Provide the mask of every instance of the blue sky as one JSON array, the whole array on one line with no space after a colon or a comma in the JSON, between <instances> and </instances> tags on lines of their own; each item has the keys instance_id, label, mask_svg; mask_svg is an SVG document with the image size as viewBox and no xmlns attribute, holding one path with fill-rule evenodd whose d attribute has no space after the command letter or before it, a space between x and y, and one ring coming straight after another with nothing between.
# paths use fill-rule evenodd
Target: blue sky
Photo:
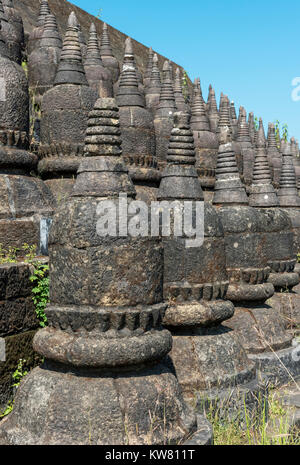
<instances>
[{"instance_id":1,"label":"blue sky","mask_svg":"<svg viewBox=\"0 0 300 465\"><path fill-rule=\"evenodd\" d=\"M237 109L242 105L257 116L263 118L266 130L268 122L279 120L282 124L287 123L290 136L294 136L300 140L299 116L300 112L300 1L240 0L214 1L204 0L138 0L73 0L73 3L96 16L101 8L101 19L119 30L174 61L184 67L191 78L200 77L204 96L206 99L209 83L214 86L218 100L221 90L235 101ZM299 76L299 93L292 85L292 80ZM292 95L293 88L299 97L299 101L293 101Z\"/></svg>"}]
</instances>

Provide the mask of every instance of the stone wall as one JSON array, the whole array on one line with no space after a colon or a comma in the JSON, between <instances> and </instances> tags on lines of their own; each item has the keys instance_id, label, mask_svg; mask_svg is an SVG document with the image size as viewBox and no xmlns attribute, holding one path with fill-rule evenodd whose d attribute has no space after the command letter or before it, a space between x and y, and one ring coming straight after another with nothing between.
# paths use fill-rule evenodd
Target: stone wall
<instances>
[{"instance_id":1,"label":"stone wall","mask_svg":"<svg viewBox=\"0 0 300 465\"><path fill-rule=\"evenodd\" d=\"M11 264L5 264L0 266L0 337L5 339L6 353L6 362L0 362L0 412L4 409L13 394L12 383L13 385L12 374L16 368L21 358L26 360L26 367L31 367L37 364L40 358L33 350L32 345L32 339L39 325L32 299L32 284L29 279L33 272L33 266L26 263L13 263Z\"/></svg>"}]
</instances>

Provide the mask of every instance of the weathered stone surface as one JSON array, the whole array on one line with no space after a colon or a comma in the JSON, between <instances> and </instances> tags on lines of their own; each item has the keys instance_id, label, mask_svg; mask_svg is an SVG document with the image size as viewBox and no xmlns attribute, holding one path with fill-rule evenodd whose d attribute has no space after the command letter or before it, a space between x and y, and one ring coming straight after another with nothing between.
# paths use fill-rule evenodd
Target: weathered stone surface
<instances>
[{"instance_id":1,"label":"weathered stone surface","mask_svg":"<svg viewBox=\"0 0 300 465\"><path fill-rule=\"evenodd\" d=\"M31 53L28 58L28 71L29 87L31 91L31 94L35 96L35 103L41 105L41 96L53 86L61 53L62 43L57 27L56 19L54 15L50 14L45 17L44 29L40 40L38 44Z\"/></svg>"},{"instance_id":2,"label":"weathered stone surface","mask_svg":"<svg viewBox=\"0 0 300 465\"><path fill-rule=\"evenodd\" d=\"M120 121L120 125L123 143L122 144L123 156L129 169L129 173L134 183L139 185L142 191L138 192L138 198L141 193L143 201L148 198L148 202L154 199L154 189L158 187L160 176L157 167L155 131L152 113L145 106L145 100L138 87L138 81L136 71L134 64L134 57L130 38L126 40L123 68L120 79L120 83L116 100L119 107Z\"/></svg>"},{"instance_id":3,"label":"weathered stone surface","mask_svg":"<svg viewBox=\"0 0 300 465\"><path fill-rule=\"evenodd\" d=\"M212 191L215 183L215 172L217 160L218 144L218 139L216 134L211 131L209 120L205 111L205 107L199 80L194 87L194 96L191 108L191 127L193 131L196 153L196 167L201 186L204 190L204 192L208 191Z\"/></svg>"},{"instance_id":4,"label":"weathered stone surface","mask_svg":"<svg viewBox=\"0 0 300 465\"><path fill-rule=\"evenodd\" d=\"M274 186L277 190L279 187L282 164L282 156L279 151L277 145L277 141L275 135L275 126L273 123L269 123L268 134L268 144L267 151L268 159L271 170L271 174Z\"/></svg>"},{"instance_id":5,"label":"weathered stone surface","mask_svg":"<svg viewBox=\"0 0 300 465\"><path fill-rule=\"evenodd\" d=\"M255 160L253 168L253 174L252 183L250 191L249 202L250 206L257 207L274 207L279 205L278 199L271 181L271 175L270 168L266 151L266 144L264 130L261 118L256 143L257 151L255 156Z\"/></svg>"},{"instance_id":6,"label":"weathered stone surface","mask_svg":"<svg viewBox=\"0 0 300 465\"><path fill-rule=\"evenodd\" d=\"M89 113L92 109L97 98L97 93L88 84L82 62L82 56L78 37L77 18L72 12L68 22L68 27L64 41L54 87L45 93L42 100L41 141L39 152L40 160L38 169L43 179L48 180L47 184L56 198L61 195L66 196L69 191L70 179L74 181L83 151L85 133ZM57 192L58 178L60 186Z\"/></svg>"},{"instance_id":7,"label":"weathered stone surface","mask_svg":"<svg viewBox=\"0 0 300 465\"><path fill-rule=\"evenodd\" d=\"M90 29L90 33L85 62L84 61L84 65L86 76L90 86L97 92L98 96L104 98L109 97L113 97L113 87L112 74L110 70L104 66L101 58L98 39L96 28L94 23L92 23Z\"/></svg>"},{"instance_id":8,"label":"weathered stone surface","mask_svg":"<svg viewBox=\"0 0 300 465\"><path fill-rule=\"evenodd\" d=\"M35 15L38 16L37 23L36 21L36 17L33 18L32 24L35 26L31 28L27 44L27 54L29 55L33 52L35 48L39 47L39 44L42 37L44 28L45 20L47 15L51 14L50 8L47 0L41 0L40 4L36 3L37 10ZM24 15L24 11L21 10Z\"/></svg>"},{"instance_id":9,"label":"weathered stone surface","mask_svg":"<svg viewBox=\"0 0 300 465\"><path fill-rule=\"evenodd\" d=\"M50 326L38 332L34 339L34 348L45 357L45 365L32 371L18 390L12 415L0 425L0 441L12 444L163 444L166 436L169 443L176 444L189 438L197 429L197 419L184 404L176 378L169 368L159 363L171 349L171 334L160 325L166 306L163 302L163 262L162 247L159 238L104 237L97 233L97 216L95 211L102 198L117 203L119 193L127 193L130 203L135 196L135 191L122 160L118 111L114 99L98 99L90 116L85 142L86 157L80 166L76 183L72 194L58 209L51 232L50 251L51 255L50 276L51 285L49 315ZM158 422L157 428L151 428L154 416Z\"/></svg>"},{"instance_id":10,"label":"weathered stone surface","mask_svg":"<svg viewBox=\"0 0 300 465\"><path fill-rule=\"evenodd\" d=\"M161 87L161 81L160 72L158 66L158 58L157 54L154 54L153 61L152 70L149 85L145 87L145 91L146 107L148 108L155 114L159 104L160 99Z\"/></svg>"},{"instance_id":11,"label":"weathered stone surface","mask_svg":"<svg viewBox=\"0 0 300 465\"><path fill-rule=\"evenodd\" d=\"M0 410L2 411L6 408L8 401L12 399L14 392L12 375L15 371L18 365L20 359L26 360L26 367L29 369L38 365L41 361L41 357L33 350L32 341L36 331L29 331L25 332L22 332L18 334L5 337L6 353L6 362L0 362ZM1 421L0 425L2 425Z\"/></svg>"},{"instance_id":12,"label":"weathered stone surface","mask_svg":"<svg viewBox=\"0 0 300 465\"><path fill-rule=\"evenodd\" d=\"M234 145L234 150L236 155L236 159L239 171L242 176L247 189L249 189L253 179L253 172L255 157L255 151L252 144L250 133L249 124L246 119L246 112L244 108L240 106L239 118L237 130L237 134L236 141Z\"/></svg>"},{"instance_id":13,"label":"weathered stone surface","mask_svg":"<svg viewBox=\"0 0 300 465\"><path fill-rule=\"evenodd\" d=\"M165 260L164 271L164 299L170 302L164 318L164 324L172 331L173 347L168 360L169 366L173 366L186 399L191 402L198 391L210 392L211 387L221 391L229 387L235 389L237 384L243 384L255 378L255 367L249 361L243 349L222 323L234 314L233 304L225 299L228 283L226 268L223 228L217 215L210 203L204 203L204 243L200 246L187 249L184 237L171 237L163 239ZM158 198L162 200L176 200L203 201L203 195L195 167L195 151L193 141L193 135L188 122L188 115L177 113L175 117L175 126L171 134L167 160L168 164L163 173ZM199 401L197 408L201 409Z\"/></svg>"},{"instance_id":14,"label":"weathered stone surface","mask_svg":"<svg viewBox=\"0 0 300 465\"><path fill-rule=\"evenodd\" d=\"M173 128L174 118L174 114L176 110L175 99L169 63L170 62L166 61L163 70L163 79L160 96L159 104L155 113L154 123L156 139L156 154L159 167L163 168L166 164L167 153L170 135Z\"/></svg>"}]
</instances>

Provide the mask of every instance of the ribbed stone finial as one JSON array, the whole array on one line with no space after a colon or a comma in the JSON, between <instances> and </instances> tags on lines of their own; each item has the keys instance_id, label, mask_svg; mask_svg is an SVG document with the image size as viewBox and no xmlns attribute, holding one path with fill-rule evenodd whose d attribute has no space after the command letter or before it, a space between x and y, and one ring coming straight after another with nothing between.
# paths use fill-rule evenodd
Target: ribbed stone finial
<instances>
[{"instance_id":1,"label":"ribbed stone finial","mask_svg":"<svg viewBox=\"0 0 300 465\"><path fill-rule=\"evenodd\" d=\"M215 191L213 201L214 205L248 205L248 198L244 187L241 181L237 164L229 127L222 127L219 136L219 142L220 144L218 154L216 172L216 178Z\"/></svg>"},{"instance_id":2,"label":"ribbed stone finial","mask_svg":"<svg viewBox=\"0 0 300 465\"><path fill-rule=\"evenodd\" d=\"M54 85L65 84L69 84L88 85L82 61L82 56L78 33L78 22L75 14L73 11L69 17L65 36L59 64L54 83Z\"/></svg>"},{"instance_id":3,"label":"ribbed stone finial","mask_svg":"<svg viewBox=\"0 0 300 465\"><path fill-rule=\"evenodd\" d=\"M48 14L45 18L44 29L40 43L40 47L52 47L50 46L62 48L62 41L59 33L56 19L55 15L51 14Z\"/></svg>"},{"instance_id":4,"label":"ribbed stone finial","mask_svg":"<svg viewBox=\"0 0 300 465\"><path fill-rule=\"evenodd\" d=\"M85 63L85 65L99 64L103 65L101 58L98 40L97 32L96 27L94 23L92 23L90 27L89 34L89 38Z\"/></svg>"},{"instance_id":5,"label":"ribbed stone finial","mask_svg":"<svg viewBox=\"0 0 300 465\"><path fill-rule=\"evenodd\" d=\"M195 150L193 133L189 123L190 117L188 113L178 112L174 116L174 127L171 132L167 156L167 165L163 172L158 197L160 199L176 198L177 199L192 199L203 200L203 194L195 167Z\"/></svg>"},{"instance_id":6,"label":"ribbed stone finial","mask_svg":"<svg viewBox=\"0 0 300 465\"><path fill-rule=\"evenodd\" d=\"M300 207L300 198L298 194L295 169L293 161L293 156L291 150L291 144L287 141L284 146L284 150L282 156L282 167L280 181L280 187L278 193L279 203L281 207Z\"/></svg>"},{"instance_id":7,"label":"ribbed stone finial","mask_svg":"<svg viewBox=\"0 0 300 465\"><path fill-rule=\"evenodd\" d=\"M128 37L125 42L125 51L124 56L123 67L120 79L120 83L118 88L117 99L117 103L119 107L124 106L138 106L143 107L145 106L143 97L139 89L134 57L132 43L131 38Z\"/></svg>"},{"instance_id":8,"label":"ribbed stone finial","mask_svg":"<svg viewBox=\"0 0 300 465\"><path fill-rule=\"evenodd\" d=\"M239 121L237 133L237 141L240 142L251 142L250 134L249 125L247 121L247 115L246 110L242 107L240 107L239 117Z\"/></svg>"},{"instance_id":9,"label":"ribbed stone finial","mask_svg":"<svg viewBox=\"0 0 300 465\"><path fill-rule=\"evenodd\" d=\"M214 89L213 89L211 85L210 84L209 90L209 94L207 107L207 111L210 124L211 132L212 130L215 134L216 133L219 121L219 115L216 98Z\"/></svg>"},{"instance_id":10,"label":"ribbed stone finial","mask_svg":"<svg viewBox=\"0 0 300 465\"><path fill-rule=\"evenodd\" d=\"M174 93L176 106L178 111L189 112L189 107L186 103L183 95L181 73L179 68L177 68L176 71L174 87Z\"/></svg>"},{"instance_id":11,"label":"ribbed stone finial","mask_svg":"<svg viewBox=\"0 0 300 465\"><path fill-rule=\"evenodd\" d=\"M279 205L278 199L271 181L271 173L266 150L266 142L262 120L261 117L257 137L257 149L253 172L253 177L249 202L250 206L257 207L275 207Z\"/></svg>"},{"instance_id":12,"label":"ribbed stone finial","mask_svg":"<svg viewBox=\"0 0 300 465\"><path fill-rule=\"evenodd\" d=\"M47 15L51 14L51 11L48 2L48 0L41 0L39 13L38 22L38 26L43 26Z\"/></svg>"},{"instance_id":13,"label":"ribbed stone finial","mask_svg":"<svg viewBox=\"0 0 300 465\"><path fill-rule=\"evenodd\" d=\"M254 119L254 113L252 112L250 112L248 118L249 131L252 145L256 144L255 143L255 139L256 131Z\"/></svg>"},{"instance_id":14,"label":"ribbed stone finial","mask_svg":"<svg viewBox=\"0 0 300 465\"><path fill-rule=\"evenodd\" d=\"M227 96L222 94L221 97L220 106L219 117L219 121L217 130L217 134L221 134L221 129L227 127L230 131L231 136L232 134L232 130L230 118L230 104L229 100Z\"/></svg>"},{"instance_id":15,"label":"ribbed stone finial","mask_svg":"<svg viewBox=\"0 0 300 465\"><path fill-rule=\"evenodd\" d=\"M153 63L154 53L152 47L150 47L149 50L148 55L148 59L146 71L144 77L144 82L146 87L149 86L151 78L152 73Z\"/></svg>"},{"instance_id":16,"label":"ribbed stone finial","mask_svg":"<svg viewBox=\"0 0 300 465\"><path fill-rule=\"evenodd\" d=\"M170 66L168 61L164 61L163 72L163 81L161 89L159 106L158 107L159 109L164 108L169 108L174 111L176 109L174 92L173 87L171 76Z\"/></svg>"},{"instance_id":17,"label":"ribbed stone finial","mask_svg":"<svg viewBox=\"0 0 300 465\"><path fill-rule=\"evenodd\" d=\"M279 151L277 146L277 142L275 132L275 127L274 123L269 123L268 127L267 146L267 152L273 183L275 188L279 188L280 176L281 172L282 160L282 156Z\"/></svg>"},{"instance_id":18,"label":"ribbed stone finial","mask_svg":"<svg viewBox=\"0 0 300 465\"><path fill-rule=\"evenodd\" d=\"M153 61L152 71L151 72L150 87L161 88L161 79L160 72L158 66L158 58L157 54L154 54Z\"/></svg>"},{"instance_id":19,"label":"ribbed stone finial","mask_svg":"<svg viewBox=\"0 0 300 465\"><path fill-rule=\"evenodd\" d=\"M108 31L108 27L106 23L104 23L103 26L103 30L101 39L101 43L100 50L101 56L113 56L112 50L109 37Z\"/></svg>"},{"instance_id":20,"label":"ribbed stone finial","mask_svg":"<svg viewBox=\"0 0 300 465\"><path fill-rule=\"evenodd\" d=\"M210 126L207 114L206 114L204 101L202 96L201 87L199 91L199 86L200 80L196 79L194 83L194 96L191 108L191 127L193 131L210 131Z\"/></svg>"}]
</instances>

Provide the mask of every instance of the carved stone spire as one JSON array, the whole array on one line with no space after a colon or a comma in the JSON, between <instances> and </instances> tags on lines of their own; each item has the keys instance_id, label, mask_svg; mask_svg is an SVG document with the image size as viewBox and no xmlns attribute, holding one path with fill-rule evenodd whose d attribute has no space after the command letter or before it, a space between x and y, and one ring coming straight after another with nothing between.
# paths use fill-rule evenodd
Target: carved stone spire
<instances>
[{"instance_id":1,"label":"carved stone spire","mask_svg":"<svg viewBox=\"0 0 300 465\"><path fill-rule=\"evenodd\" d=\"M219 121L217 130L217 134L220 134L222 128L228 127L230 130L231 137L232 135L232 129L230 117L230 103L228 97L225 95L221 94L220 106L219 117Z\"/></svg>"},{"instance_id":2,"label":"carved stone spire","mask_svg":"<svg viewBox=\"0 0 300 465\"><path fill-rule=\"evenodd\" d=\"M219 121L219 114L216 100L215 93L214 89L210 86L208 104L208 110L207 112L210 124L210 128L212 132L216 133Z\"/></svg>"},{"instance_id":3,"label":"carved stone spire","mask_svg":"<svg viewBox=\"0 0 300 465\"><path fill-rule=\"evenodd\" d=\"M250 111L248 119L249 131L252 145L254 146L255 142L255 137L256 131L254 119L254 113Z\"/></svg>"},{"instance_id":4,"label":"carved stone spire","mask_svg":"<svg viewBox=\"0 0 300 465\"><path fill-rule=\"evenodd\" d=\"M86 59L84 63L84 67L87 79L90 86L97 92L99 97L105 98L109 98L113 97L113 88L112 75L108 68L105 68L101 59L101 58L97 33L94 23L91 23L90 30Z\"/></svg>"},{"instance_id":5,"label":"carved stone spire","mask_svg":"<svg viewBox=\"0 0 300 465\"><path fill-rule=\"evenodd\" d=\"M85 37L82 31L81 25L78 21L77 23L78 33L78 37L81 50L81 53L83 61L85 60L87 51L87 46L86 42Z\"/></svg>"},{"instance_id":6,"label":"carved stone spire","mask_svg":"<svg viewBox=\"0 0 300 465\"><path fill-rule=\"evenodd\" d=\"M159 104L156 111L154 120L156 139L156 151L159 167L163 168L165 165L170 135L173 128L174 116L176 109L175 99L172 81L170 71L169 62L165 61L163 68L163 80L161 88Z\"/></svg>"},{"instance_id":7,"label":"carved stone spire","mask_svg":"<svg viewBox=\"0 0 300 465\"><path fill-rule=\"evenodd\" d=\"M196 166L202 189L206 192L209 191L207 195L212 195L212 190L215 183L215 170L217 161L218 143L217 135L211 131L208 117L205 109L205 105L199 85L199 80L195 80L194 87L194 96L191 108L191 127L193 131L196 150Z\"/></svg>"},{"instance_id":8,"label":"carved stone spire","mask_svg":"<svg viewBox=\"0 0 300 465\"><path fill-rule=\"evenodd\" d=\"M45 20L47 15L51 14L51 11L48 2L48 0L41 0L40 4L39 17L38 15L37 25L40 26L44 26Z\"/></svg>"},{"instance_id":9,"label":"carved stone spire","mask_svg":"<svg viewBox=\"0 0 300 465\"><path fill-rule=\"evenodd\" d=\"M171 132L167 156L167 166L163 172L158 197L160 199L168 199L203 200L203 194L195 168L195 150L193 134L190 127L189 122L190 116L186 113L175 113L174 120L174 127Z\"/></svg>"},{"instance_id":10,"label":"carved stone spire","mask_svg":"<svg viewBox=\"0 0 300 465\"><path fill-rule=\"evenodd\" d=\"M108 31L108 27L106 23L104 23L103 26L103 33L102 31L100 50L101 57L105 67L109 68L112 74L113 78L113 82L116 83L118 80L120 76L120 69L119 64L117 60L114 56L113 54L109 36Z\"/></svg>"},{"instance_id":11,"label":"carved stone spire","mask_svg":"<svg viewBox=\"0 0 300 465\"><path fill-rule=\"evenodd\" d=\"M134 61L134 57L132 43L131 38L128 37L125 42L125 49L123 65L122 73L121 73L117 96L117 102L119 107L124 106L137 106L144 107L145 103L144 99L139 89L137 76Z\"/></svg>"},{"instance_id":12,"label":"carved stone spire","mask_svg":"<svg viewBox=\"0 0 300 465\"><path fill-rule=\"evenodd\" d=\"M230 117L232 129L233 135L233 139L235 139L237 134L238 127L238 123L234 101L231 101L230 104Z\"/></svg>"},{"instance_id":13,"label":"carved stone spire","mask_svg":"<svg viewBox=\"0 0 300 465\"><path fill-rule=\"evenodd\" d=\"M276 138L275 133L275 126L273 123L269 123L268 130L268 138L267 151L268 159L271 170L271 174L273 182L275 189L279 188L280 177L282 164L282 156L278 150Z\"/></svg>"},{"instance_id":14,"label":"carved stone spire","mask_svg":"<svg viewBox=\"0 0 300 465\"><path fill-rule=\"evenodd\" d=\"M144 77L144 81L145 87L148 87L150 84L152 72L153 64L154 53L152 47L149 48L148 57L148 61L146 71Z\"/></svg>"},{"instance_id":15,"label":"carved stone spire","mask_svg":"<svg viewBox=\"0 0 300 465\"><path fill-rule=\"evenodd\" d=\"M158 107L160 98L161 88L162 87L161 82L160 72L158 66L158 59L157 54L154 54L153 61L151 76L149 86L145 90L146 101L146 105L154 114Z\"/></svg>"},{"instance_id":16,"label":"carved stone spire","mask_svg":"<svg viewBox=\"0 0 300 465\"><path fill-rule=\"evenodd\" d=\"M262 120L260 117L260 123L257 138L257 149L253 172L253 177L249 202L250 206L257 207L275 207L279 205L278 199L271 181L271 174L266 151L266 142Z\"/></svg>"},{"instance_id":17,"label":"carved stone spire","mask_svg":"<svg viewBox=\"0 0 300 465\"><path fill-rule=\"evenodd\" d=\"M220 143L217 162L215 191L213 201L214 205L248 205L248 200L246 191L241 181L235 155L229 127L221 128L221 132L219 136L219 141Z\"/></svg>"},{"instance_id":18,"label":"carved stone spire","mask_svg":"<svg viewBox=\"0 0 300 465\"><path fill-rule=\"evenodd\" d=\"M56 17L52 14L46 15L46 17L42 36L38 44L28 58L28 73L29 87L31 91L35 96L35 100L37 104L41 105L41 96L53 86L57 70L57 66L59 62L62 46L62 41L57 26Z\"/></svg>"},{"instance_id":19,"label":"carved stone spire","mask_svg":"<svg viewBox=\"0 0 300 465\"><path fill-rule=\"evenodd\" d=\"M242 107L240 107L239 114L237 133L237 137L234 146L239 171L242 176L243 174L243 180L248 189L252 182L253 169L255 157L255 151L253 148L250 135L249 126L247 122L247 115L246 110Z\"/></svg>"},{"instance_id":20,"label":"carved stone spire","mask_svg":"<svg viewBox=\"0 0 300 465\"><path fill-rule=\"evenodd\" d=\"M120 110L120 123L123 140L123 156L129 169L130 176L136 186L138 198L145 201L155 200L156 189L158 188L160 177L157 167L157 162L155 150L155 132L152 113L145 106L145 101L139 89L137 76L134 61L133 49L131 39L127 38L125 42L125 50L123 66L116 100Z\"/></svg>"},{"instance_id":21,"label":"carved stone spire","mask_svg":"<svg viewBox=\"0 0 300 465\"><path fill-rule=\"evenodd\" d=\"M202 95L201 90L199 90L198 81L196 80L194 84L194 96L191 108L191 127L193 131L210 131L210 127L208 118L205 110L204 101Z\"/></svg>"},{"instance_id":22,"label":"carved stone spire","mask_svg":"<svg viewBox=\"0 0 300 465\"><path fill-rule=\"evenodd\" d=\"M185 101L183 94L182 87L182 82L180 70L178 67L176 70L176 74L174 86L174 90L175 102L177 110L183 112L190 112L190 110L189 106Z\"/></svg>"},{"instance_id":23,"label":"carved stone spire","mask_svg":"<svg viewBox=\"0 0 300 465\"><path fill-rule=\"evenodd\" d=\"M69 16L66 33L64 39L59 63L57 73L55 78L54 85L65 84L69 84L88 85L82 61L81 49L78 36L78 22L75 14L73 11Z\"/></svg>"},{"instance_id":24,"label":"carved stone spire","mask_svg":"<svg viewBox=\"0 0 300 465\"><path fill-rule=\"evenodd\" d=\"M161 89L160 100L160 102L158 107L159 109L166 108L170 109L171 110L175 110L176 108L175 99L172 81L171 76L170 66L168 61L165 61L163 69L163 81Z\"/></svg>"},{"instance_id":25,"label":"carved stone spire","mask_svg":"<svg viewBox=\"0 0 300 465\"><path fill-rule=\"evenodd\" d=\"M295 167L294 166L290 143L286 142L284 148L282 156L282 167L280 179L280 187L278 193L279 203L281 207L300 207L300 198L298 194L296 179Z\"/></svg>"},{"instance_id":26,"label":"carved stone spire","mask_svg":"<svg viewBox=\"0 0 300 465\"><path fill-rule=\"evenodd\" d=\"M49 14L51 14L51 11L49 7L48 0L41 0L39 14L37 21L37 25L33 30L29 36L27 47L27 51L28 55L29 56L36 47L38 47L40 39L42 38L43 30L46 17Z\"/></svg>"}]
</instances>

